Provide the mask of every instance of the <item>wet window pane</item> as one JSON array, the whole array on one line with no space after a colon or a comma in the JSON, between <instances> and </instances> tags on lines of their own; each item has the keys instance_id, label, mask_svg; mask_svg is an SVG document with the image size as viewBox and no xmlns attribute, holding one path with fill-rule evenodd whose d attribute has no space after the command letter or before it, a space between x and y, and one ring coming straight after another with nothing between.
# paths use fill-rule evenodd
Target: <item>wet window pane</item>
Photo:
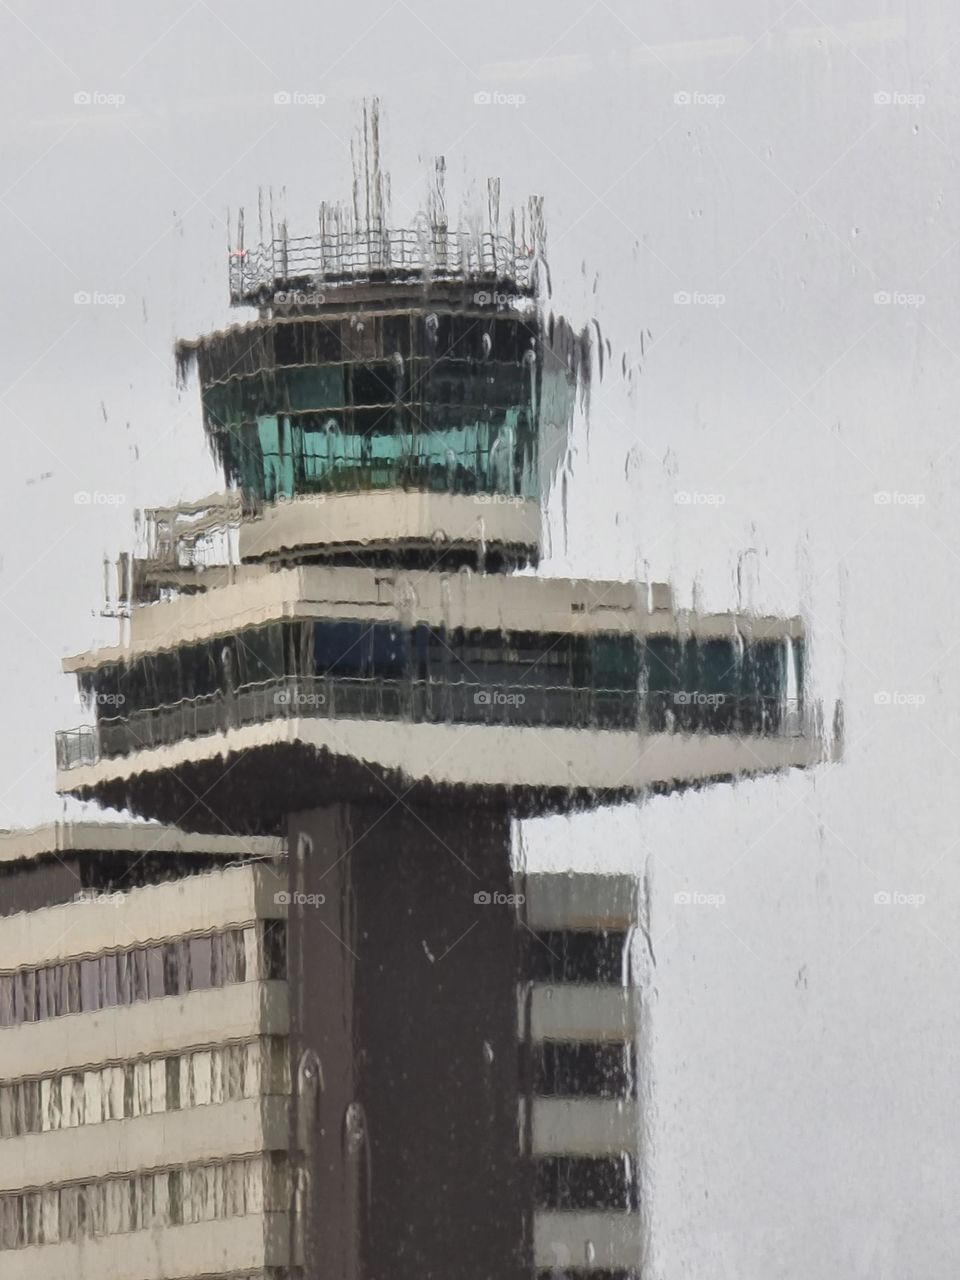
<instances>
[{"instance_id":1,"label":"wet window pane","mask_svg":"<svg viewBox=\"0 0 960 1280\"><path fill-rule=\"evenodd\" d=\"M618 931L550 931L539 933L529 939L528 946L527 971L531 980L554 983L620 983L623 977L623 960L626 935Z\"/></svg>"},{"instance_id":2,"label":"wet window pane","mask_svg":"<svg viewBox=\"0 0 960 1280\"><path fill-rule=\"evenodd\" d=\"M637 1182L633 1163L625 1157L552 1156L539 1158L536 1164L536 1202L543 1208L563 1211L634 1210L638 1208Z\"/></svg>"},{"instance_id":3,"label":"wet window pane","mask_svg":"<svg viewBox=\"0 0 960 1280\"><path fill-rule=\"evenodd\" d=\"M80 988L81 1008L83 1013L94 1012L101 1008L101 982L99 961L95 959L85 959L80 962Z\"/></svg>"}]
</instances>

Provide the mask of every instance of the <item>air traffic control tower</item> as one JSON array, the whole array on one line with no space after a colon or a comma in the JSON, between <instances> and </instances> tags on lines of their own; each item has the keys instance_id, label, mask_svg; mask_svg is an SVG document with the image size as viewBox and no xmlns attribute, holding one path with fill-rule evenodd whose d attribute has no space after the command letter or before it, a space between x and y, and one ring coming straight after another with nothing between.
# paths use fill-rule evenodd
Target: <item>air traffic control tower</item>
<instances>
[{"instance_id":1,"label":"air traffic control tower","mask_svg":"<svg viewBox=\"0 0 960 1280\"><path fill-rule=\"evenodd\" d=\"M121 643L66 660L96 710L95 723L57 735L59 791L200 832L288 836L292 1201L289 1238L274 1245L277 1274L345 1280L516 1280L535 1272L534 1167L517 1115L518 1058L536 1030L517 1000L518 949L511 856L511 821L814 763L822 747L803 702L803 636L800 620L676 610L668 584L538 578L543 505L590 360L587 341L544 310L543 228L537 203L501 224L494 188L485 228L450 229L438 201L413 230L389 229L379 167L372 168L351 211L323 207L315 233L294 239L280 226L251 249L241 233L230 257L231 304L255 312L250 320L179 346L180 367L196 369L206 434L224 470L226 492L148 513L144 554L120 560Z\"/></svg>"}]
</instances>

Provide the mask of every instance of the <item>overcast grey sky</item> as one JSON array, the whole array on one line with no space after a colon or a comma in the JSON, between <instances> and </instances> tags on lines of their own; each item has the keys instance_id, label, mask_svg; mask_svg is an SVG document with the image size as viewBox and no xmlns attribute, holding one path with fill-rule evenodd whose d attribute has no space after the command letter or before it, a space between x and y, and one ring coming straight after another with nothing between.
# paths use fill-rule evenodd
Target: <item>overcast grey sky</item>
<instances>
[{"instance_id":1,"label":"overcast grey sky","mask_svg":"<svg viewBox=\"0 0 960 1280\"><path fill-rule=\"evenodd\" d=\"M650 1034L659 1048L653 1145L657 1277L950 1277L956 1273L960 1228L946 1208L959 1184L956 985L960 974L955 776L959 765L957 407L960 402L958 81L960 10L938 3L778 0L652 5L610 2L253 4L248 1L35 6L0 0L3 280L0 403L5 449L0 588L5 654L0 824L16 825L55 815L52 732L84 719L59 658L114 638L114 623L100 618L102 557L129 546L134 508L210 491L219 481L202 441L196 388L175 389L172 342L227 321L225 210L256 206L258 186L283 187L291 231L310 226L320 199L349 196L349 141L363 96L380 95L397 222L422 207L427 160L447 155L453 211L498 173L506 202L544 195L555 306L578 324L595 320L611 351L572 450L567 521L553 498L551 571L672 579L683 602L746 606L806 614L819 693L845 702L848 749L842 766L529 830L531 858L649 870L656 888ZM710 916L674 909L673 892L687 888L726 896ZM923 895L922 907L877 906L875 893ZM75 294L123 295L123 305L74 303ZM113 504L76 504L78 491L117 495ZM679 492L716 495L711 503L678 504ZM477 104L479 91L514 100Z\"/></svg>"}]
</instances>

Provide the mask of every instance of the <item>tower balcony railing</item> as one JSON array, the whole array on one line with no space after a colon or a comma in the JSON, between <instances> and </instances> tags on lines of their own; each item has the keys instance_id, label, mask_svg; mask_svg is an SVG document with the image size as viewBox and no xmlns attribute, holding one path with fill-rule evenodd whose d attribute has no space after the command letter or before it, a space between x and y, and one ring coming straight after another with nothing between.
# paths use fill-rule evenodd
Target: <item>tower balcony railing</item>
<instances>
[{"instance_id":1,"label":"tower balcony railing","mask_svg":"<svg viewBox=\"0 0 960 1280\"><path fill-rule=\"evenodd\" d=\"M303 282L331 283L363 283L387 275L402 277L428 272L435 280L453 281L486 278L511 281L523 290L530 284L532 254L509 238L488 232L478 235L435 227L427 229L370 229L362 231L337 231L302 237L282 236L250 249L236 249L230 255L230 294L234 304L285 291Z\"/></svg>"},{"instance_id":2,"label":"tower balcony railing","mask_svg":"<svg viewBox=\"0 0 960 1280\"><path fill-rule=\"evenodd\" d=\"M798 737L809 731L798 699L650 691L425 680L320 676L280 678L111 717L100 717L98 723L61 731L56 734L57 767L60 771L241 727L275 720L320 717L346 719L398 720L416 723L496 724L513 727L574 728L660 733L664 732Z\"/></svg>"}]
</instances>

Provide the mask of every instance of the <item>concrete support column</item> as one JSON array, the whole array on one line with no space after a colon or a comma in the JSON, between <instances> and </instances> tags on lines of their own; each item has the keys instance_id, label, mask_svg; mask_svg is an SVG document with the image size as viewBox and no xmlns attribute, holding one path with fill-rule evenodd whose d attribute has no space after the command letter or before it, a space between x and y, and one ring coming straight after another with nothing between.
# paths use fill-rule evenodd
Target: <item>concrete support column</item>
<instances>
[{"instance_id":1,"label":"concrete support column","mask_svg":"<svg viewBox=\"0 0 960 1280\"><path fill-rule=\"evenodd\" d=\"M479 801L471 806L387 801L336 805L291 815L289 948L294 1092L291 1140L300 1151L296 1249L309 1277L342 1280L518 1280L532 1272L530 1168L520 1153L517 1117L518 1071L516 992L518 957L510 862L510 820L505 808Z\"/></svg>"}]
</instances>

